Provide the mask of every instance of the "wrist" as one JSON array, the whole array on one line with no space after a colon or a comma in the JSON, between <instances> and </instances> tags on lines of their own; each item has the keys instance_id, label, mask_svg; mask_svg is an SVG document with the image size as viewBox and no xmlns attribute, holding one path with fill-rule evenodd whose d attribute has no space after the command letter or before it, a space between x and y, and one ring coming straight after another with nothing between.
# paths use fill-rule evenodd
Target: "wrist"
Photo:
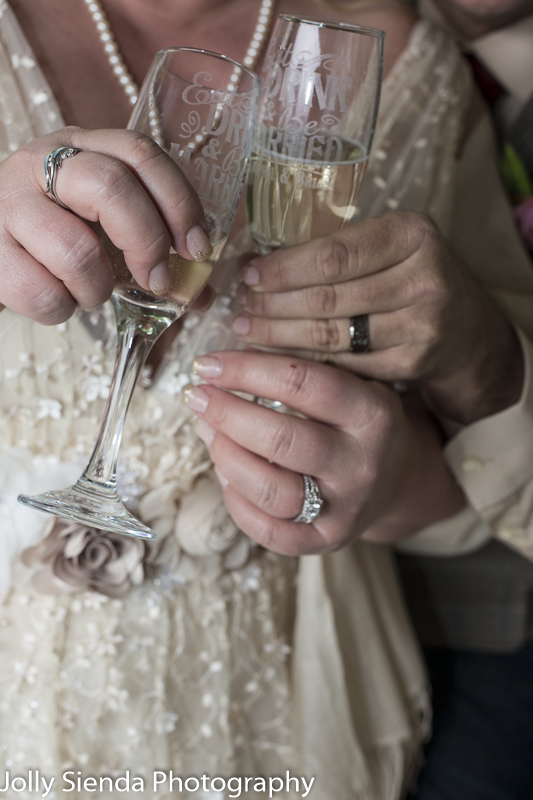
<instances>
[{"instance_id":1,"label":"wrist","mask_svg":"<svg viewBox=\"0 0 533 800\"><path fill-rule=\"evenodd\" d=\"M446 377L423 381L422 388L428 404L437 415L464 426L504 410L519 401L523 388L525 372L524 355L516 330L501 316L497 323L491 326L491 335L467 361Z\"/></svg>"}]
</instances>

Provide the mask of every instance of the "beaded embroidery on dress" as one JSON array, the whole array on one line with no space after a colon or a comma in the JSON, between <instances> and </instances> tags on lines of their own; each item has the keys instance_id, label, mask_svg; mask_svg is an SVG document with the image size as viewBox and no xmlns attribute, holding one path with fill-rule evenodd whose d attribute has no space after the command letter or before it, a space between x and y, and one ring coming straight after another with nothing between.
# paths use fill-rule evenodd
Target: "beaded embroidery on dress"
<instances>
[{"instance_id":1,"label":"beaded embroidery on dress","mask_svg":"<svg viewBox=\"0 0 533 800\"><path fill-rule=\"evenodd\" d=\"M402 606L387 549L360 543L339 556L286 559L253 546L228 517L208 458L177 395L190 378L187 369L196 353L231 344L231 292L226 288L208 315L189 315L184 333L152 385L147 373L134 395L121 450L120 493L132 510L159 533L155 550L99 541L95 533L68 528L17 504L15 495L68 485L79 473L94 442L109 386L114 350L112 312L77 313L66 323L48 329L5 310L0 313L0 595L0 770L23 776L36 769L58 779L50 798L89 799L92 792L60 792L60 777L66 769L93 776L124 774L127 769L146 780L146 791L133 796L166 800L176 797L230 797L227 793L151 791L153 770L173 770L174 775L244 776L293 774L316 778L312 800L397 800L427 727L428 705L423 672ZM389 207L429 208L439 221L446 219L449 196L443 176L450 173L467 86L457 52L429 25L421 22L384 88L380 127L361 205L376 214ZM7 2L0 2L0 158L4 158L28 140L62 126L61 113ZM50 569L60 542L66 541L60 574ZM87 573L87 547L99 562L98 575ZM97 796L110 800L117 794L105 790ZM16 795L25 799L35 795L23 790Z\"/></svg>"}]
</instances>

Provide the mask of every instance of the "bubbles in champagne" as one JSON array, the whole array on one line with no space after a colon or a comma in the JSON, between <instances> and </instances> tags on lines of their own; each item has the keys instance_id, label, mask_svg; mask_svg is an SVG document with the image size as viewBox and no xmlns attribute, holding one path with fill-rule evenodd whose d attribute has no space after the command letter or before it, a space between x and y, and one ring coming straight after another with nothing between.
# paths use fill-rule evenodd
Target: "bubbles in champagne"
<instances>
[{"instance_id":1,"label":"bubbles in champagne","mask_svg":"<svg viewBox=\"0 0 533 800\"><path fill-rule=\"evenodd\" d=\"M351 220L356 213L355 203L367 161L366 153L358 142L335 136L335 148L328 148L337 156L333 163L325 163L317 153L317 160L303 160L291 158L265 149L256 149L252 155L247 184L247 208L249 222L254 239L263 252L283 246L299 244L333 232ZM324 132L323 138L327 147L328 134Z\"/></svg>"},{"instance_id":2,"label":"bubbles in champagne","mask_svg":"<svg viewBox=\"0 0 533 800\"><path fill-rule=\"evenodd\" d=\"M163 294L155 294L144 289L134 280L126 264L123 252L112 243L107 234L102 233L102 241L113 270L115 287L114 293L135 304L150 309L155 313L163 313L167 316L172 316L176 318L182 315L207 284L217 260L224 246L224 241L214 246L211 258L202 262L191 261L182 257L172 249L169 256L169 267L172 277L172 283L168 291Z\"/></svg>"}]
</instances>

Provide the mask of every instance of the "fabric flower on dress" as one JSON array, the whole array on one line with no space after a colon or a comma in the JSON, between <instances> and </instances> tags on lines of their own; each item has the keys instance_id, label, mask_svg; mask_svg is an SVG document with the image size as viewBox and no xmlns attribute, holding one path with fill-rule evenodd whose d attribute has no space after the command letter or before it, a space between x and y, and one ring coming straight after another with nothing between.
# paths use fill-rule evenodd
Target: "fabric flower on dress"
<instances>
[{"instance_id":1,"label":"fabric flower on dress","mask_svg":"<svg viewBox=\"0 0 533 800\"><path fill-rule=\"evenodd\" d=\"M36 417L38 421L49 417L58 421L62 416L62 412L63 408L61 403L57 400L46 398L38 398L38 404Z\"/></svg>"},{"instance_id":2,"label":"fabric flower on dress","mask_svg":"<svg viewBox=\"0 0 533 800\"><path fill-rule=\"evenodd\" d=\"M121 597L133 587L141 584L144 579L144 562L150 559L152 552L149 544L142 540L108 532L77 523L54 519L49 525L44 539L38 544L25 550L22 555L22 562L33 570L32 583L37 590L46 594L60 594L92 590L114 598Z\"/></svg>"},{"instance_id":3,"label":"fabric flower on dress","mask_svg":"<svg viewBox=\"0 0 533 800\"><path fill-rule=\"evenodd\" d=\"M514 209L514 214L520 230L523 239L530 251L533 251L533 197L529 197Z\"/></svg>"}]
</instances>

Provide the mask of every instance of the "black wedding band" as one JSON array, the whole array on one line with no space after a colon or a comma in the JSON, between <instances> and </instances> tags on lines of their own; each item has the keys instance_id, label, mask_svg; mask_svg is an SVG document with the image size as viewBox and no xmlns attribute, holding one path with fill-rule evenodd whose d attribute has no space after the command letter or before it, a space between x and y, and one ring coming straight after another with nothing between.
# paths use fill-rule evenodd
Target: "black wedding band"
<instances>
[{"instance_id":1,"label":"black wedding band","mask_svg":"<svg viewBox=\"0 0 533 800\"><path fill-rule=\"evenodd\" d=\"M351 317L349 321L350 323L349 329L350 337L350 350L354 353L366 353L369 349L369 330L368 315L364 314Z\"/></svg>"}]
</instances>

